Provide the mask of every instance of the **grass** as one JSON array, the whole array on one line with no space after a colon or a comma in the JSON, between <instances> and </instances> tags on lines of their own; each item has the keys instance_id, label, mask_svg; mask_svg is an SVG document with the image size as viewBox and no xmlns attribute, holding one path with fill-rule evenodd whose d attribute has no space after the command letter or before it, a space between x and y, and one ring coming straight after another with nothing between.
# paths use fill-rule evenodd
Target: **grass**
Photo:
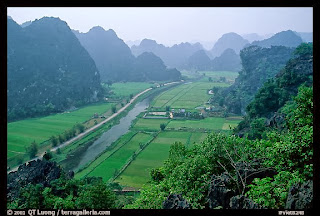
<instances>
[{"instance_id":1,"label":"grass","mask_svg":"<svg viewBox=\"0 0 320 216\"><path fill-rule=\"evenodd\" d=\"M138 120L133 126L132 130L145 131L160 131L160 124L166 124L171 120L167 119L147 119L139 118Z\"/></svg>"},{"instance_id":2,"label":"grass","mask_svg":"<svg viewBox=\"0 0 320 216\"><path fill-rule=\"evenodd\" d=\"M114 83L111 85L111 89L114 93L116 98L117 97L127 97L131 95L129 94L135 95L140 92L152 86L152 84L143 82L127 82L125 83Z\"/></svg>"},{"instance_id":3,"label":"grass","mask_svg":"<svg viewBox=\"0 0 320 216\"><path fill-rule=\"evenodd\" d=\"M162 166L164 161L168 158L170 146L175 142L181 142L185 144L187 143L190 136L191 135L192 142L196 142L203 141L207 134L196 133L192 134L188 132L170 132L166 131L160 133L137 157L124 171L115 181L120 183L122 185L138 188L141 188L144 183L145 185L150 178L149 173L152 168L156 168Z\"/></svg>"},{"instance_id":4,"label":"grass","mask_svg":"<svg viewBox=\"0 0 320 216\"><path fill-rule=\"evenodd\" d=\"M112 103L100 103L87 106L74 111L56 114L45 117L28 119L10 123L7 124L7 130L8 162L14 158L15 156L25 154L25 148L27 147L34 141L39 144L40 144L50 139L50 137L54 135L56 136L73 127L75 124L84 122L91 118L95 112L101 114L106 112L111 109Z\"/></svg>"},{"instance_id":5,"label":"grass","mask_svg":"<svg viewBox=\"0 0 320 216\"><path fill-rule=\"evenodd\" d=\"M171 120L169 124L167 125L167 129L173 128L175 130L187 128L190 129L198 129L217 130L229 130L229 129L228 125L235 126L241 121L239 120L228 120L224 118L220 117L210 117L200 120Z\"/></svg>"},{"instance_id":6,"label":"grass","mask_svg":"<svg viewBox=\"0 0 320 216\"><path fill-rule=\"evenodd\" d=\"M196 132L192 133L190 139L189 138L189 143L187 143L187 147L189 147L189 148L193 146L195 142L196 143L202 143L200 142L204 141L208 134L207 133L203 133Z\"/></svg>"},{"instance_id":7,"label":"grass","mask_svg":"<svg viewBox=\"0 0 320 216\"><path fill-rule=\"evenodd\" d=\"M104 181L107 181L114 176L114 173L122 168L130 158L133 154L135 152L140 149L140 143L146 143L153 138L151 135L143 133L138 133L128 142L122 147L118 150L111 154L107 157L87 175L90 176L97 176L102 177Z\"/></svg>"}]
</instances>

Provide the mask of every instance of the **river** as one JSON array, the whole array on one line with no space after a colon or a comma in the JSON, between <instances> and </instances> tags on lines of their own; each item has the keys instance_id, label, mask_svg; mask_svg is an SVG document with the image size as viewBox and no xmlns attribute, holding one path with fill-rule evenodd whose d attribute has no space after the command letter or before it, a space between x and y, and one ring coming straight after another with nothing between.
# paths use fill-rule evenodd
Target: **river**
<instances>
[{"instance_id":1,"label":"river","mask_svg":"<svg viewBox=\"0 0 320 216\"><path fill-rule=\"evenodd\" d=\"M79 168L93 160L102 152L115 141L128 132L131 124L134 119L142 112L146 110L149 106L149 104L152 99L150 96L140 102L137 103L132 110L130 110L126 116L120 119L120 123L114 126L107 131L101 135L101 137L96 140L93 144L89 146L85 153L80 156L78 165L72 169L75 171L79 169Z\"/></svg>"}]
</instances>

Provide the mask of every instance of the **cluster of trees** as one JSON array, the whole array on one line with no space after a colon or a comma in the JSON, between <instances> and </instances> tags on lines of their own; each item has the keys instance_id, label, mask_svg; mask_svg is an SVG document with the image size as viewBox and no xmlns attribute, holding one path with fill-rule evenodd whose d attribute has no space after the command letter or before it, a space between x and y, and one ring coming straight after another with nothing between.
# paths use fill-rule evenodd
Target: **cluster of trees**
<instances>
[{"instance_id":1,"label":"cluster of trees","mask_svg":"<svg viewBox=\"0 0 320 216\"><path fill-rule=\"evenodd\" d=\"M70 129L64 132L64 133L57 136L51 136L50 141L53 147L57 146L60 142L61 145L63 142L68 140L75 136L77 133L81 133L84 132L85 128L84 124L78 123L75 125Z\"/></svg>"},{"instance_id":2,"label":"cluster of trees","mask_svg":"<svg viewBox=\"0 0 320 216\"><path fill-rule=\"evenodd\" d=\"M20 189L20 197L14 200L9 200L7 205L8 209L28 209L32 208L53 209L57 209L61 208L68 209L105 209L116 208L116 196L112 190L103 182L101 178L92 177L81 180L69 179L64 174L60 178L50 182L50 186L45 187L43 184L30 184Z\"/></svg>"}]
</instances>

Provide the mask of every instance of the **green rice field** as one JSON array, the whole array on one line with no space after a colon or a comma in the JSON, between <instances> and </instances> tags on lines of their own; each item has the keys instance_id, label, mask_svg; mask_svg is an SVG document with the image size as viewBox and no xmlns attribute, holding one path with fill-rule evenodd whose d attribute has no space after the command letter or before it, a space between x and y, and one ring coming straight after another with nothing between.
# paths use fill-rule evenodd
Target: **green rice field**
<instances>
[{"instance_id":1,"label":"green rice field","mask_svg":"<svg viewBox=\"0 0 320 216\"><path fill-rule=\"evenodd\" d=\"M142 91L151 87L152 85L153 84L142 82L127 82L125 83L114 83L111 85L111 89L117 98L118 97L127 97L131 95L129 94L135 95Z\"/></svg>"},{"instance_id":2,"label":"green rice field","mask_svg":"<svg viewBox=\"0 0 320 216\"><path fill-rule=\"evenodd\" d=\"M135 152L140 149L140 143L146 143L152 139L153 138L151 135L143 133L138 133L131 139L122 147L120 148L104 160L90 172L87 176L98 176L102 177L104 181L108 181L114 175L115 171L119 170L123 167L133 154Z\"/></svg>"},{"instance_id":3,"label":"green rice field","mask_svg":"<svg viewBox=\"0 0 320 216\"><path fill-rule=\"evenodd\" d=\"M84 122L91 118L95 113L101 114L106 112L111 109L112 103L100 103L87 106L74 111L56 114L45 117L28 119L10 123L7 124L7 142L8 148L7 155L9 160L18 155L25 155L25 148L27 147L34 141L39 144L43 143L44 141L49 140L52 135L58 135L71 128L76 124Z\"/></svg>"},{"instance_id":4,"label":"green rice field","mask_svg":"<svg viewBox=\"0 0 320 216\"><path fill-rule=\"evenodd\" d=\"M152 102L151 106L165 109L166 106L170 106L172 108L178 108L193 109L206 103L211 96L208 94L208 90L215 86L220 87L225 87L229 85L224 83L201 82L197 82L193 83L189 82L181 85L176 88L166 91L156 97Z\"/></svg>"},{"instance_id":5,"label":"green rice field","mask_svg":"<svg viewBox=\"0 0 320 216\"><path fill-rule=\"evenodd\" d=\"M134 125L132 129L132 130L145 131L160 131L160 124L166 124L171 120L167 119L149 119L139 118L137 122Z\"/></svg>"},{"instance_id":6,"label":"green rice field","mask_svg":"<svg viewBox=\"0 0 320 216\"><path fill-rule=\"evenodd\" d=\"M169 129L171 128L176 129L190 128L191 129L198 129L217 130L230 130L229 125L233 128L242 120L238 119L231 119L229 120L225 118L219 117L209 117L204 119L198 120L171 120L169 123L166 128Z\"/></svg>"},{"instance_id":7,"label":"green rice field","mask_svg":"<svg viewBox=\"0 0 320 216\"><path fill-rule=\"evenodd\" d=\"M137 188L141 188L150 178L149 173L152 168L156 168L162 166L164 161L168 158L170 146L175 142L181 142L187 145L192 141L192 143L196 142L200 142L204 140L207 135L206 133L200 133L178 132L161 132L137 157L124 171L115 181L123 185Z\"/></svg>"}]
</instances>

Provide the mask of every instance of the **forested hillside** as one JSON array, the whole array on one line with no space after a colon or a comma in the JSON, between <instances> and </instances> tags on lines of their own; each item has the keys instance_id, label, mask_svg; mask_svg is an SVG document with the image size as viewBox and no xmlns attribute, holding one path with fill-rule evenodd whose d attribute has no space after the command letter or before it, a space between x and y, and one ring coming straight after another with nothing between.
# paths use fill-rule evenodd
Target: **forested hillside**
<instances>
[{"instance_id":1,"label":"forested hillside","mask_svg":"<svg viewBox=\"0 0 320 216\"><path fill-rule=\"evenodd\" d=\"M277 74L280 69L284 67L286 63L290 58L292 54L294 49L281 46L276 46L269 48L263 48L256 46L252 46L243 49L240 54L242 65L242 69L239 73L239 75L232 86L216 94L212 100L213 103L217 103L223 99L222 105L226 106L228 112L240 114L245 112L246 106L253 100L254 96L263 83Z\"/></svg>"},{"instance_id":2,"label":"forested hillside","mask_svg":"<svg viewBox=\"0 0 320 216\"><path fill-rule=\"evenodd\" d=\"M77 106L96 101L101 97L102 89L100 85L100 77L99 72L94 62L88 53L81 45L66 23L58 18L52 18L46 17L35 21L23 28L11 19L7 19L8 29L8 46L7 50L8 84L7 92L8 98L8 121L41 115L46 115L53 112L60 112L72 106Z\"/></svg>"},{"instance_id":3,"label":"forested hillside","mask_svg":"<svg viewBox=\"0 0 320 216\"><path fill-rule=\"evenodd\" d=\"M81 180L77 180L73 178L74 174L72 171L66 172L54 162L43 159L45 160L32 161L26 166L22 165L17 172L11 173L8 176L7 203L8 209L27 209L31 208L48 209L90 209L94 208L96 209L121 207L121 203L116 198L116 196L109 186L104 183L101 178L92 177Z\"/></svg>"},{"instance_id":4,"label":"forested hillside","mask_svg":"<svg viewBox=\"0 0 320 216\"><path fill-rule=\"evenodd\" d=\"M293 56L287 63L285 67L277 73L275 77L267 81L258 91L254 99L246 108L246 117L239 125L236 131L242 134L249 130L250 131L249 138L261 138L262 134L265 130L264 126L267 122L270 126L280 127L283 126L284 112L288 112L282 108L286 102L290 100L292 96L296 95L298 91L298 87L303 84L307 86L312 86L313 80L313 43L303 43L294 51Z\"/></svg>"},{"instance_id":5,"label":"forested hillside","mask_svg":"<svg viewBox=\"0 0 320 216\"><path fill-rule=\"evenodd\" d=\"M268 113L264 109L273 104L270 100L281 102L272 109L277 110L280 106L284 115L283 120L284 130L280 130L275 126L266 131L262 139L252 140L245 138L214 133L208 136L204 142L196 144L190 150L182 143L176 143L171 146L169 157L165 162L163 166L151 171L151 184L144 187L140 196L133 205L128 205L127 208L179 208L248 209L259 209L263 208L274 209L304 209L313 207L313 159L313 88L299 85L307 80L307 85L311 85L312 66L312 44L303 44L295 50L293 57L275 79L275 84L280 86L294 98L287 97L283 98L283 94L274 94L274 91L259 91L252 105L261 97L269 99L260 101L255 113L248 113L252 118L259 117L259 112ZM248 133L252 134L256 128L249 127ZM270 81L264 85L263 89L270 85Z\"/></svg>"}]
</instances>

